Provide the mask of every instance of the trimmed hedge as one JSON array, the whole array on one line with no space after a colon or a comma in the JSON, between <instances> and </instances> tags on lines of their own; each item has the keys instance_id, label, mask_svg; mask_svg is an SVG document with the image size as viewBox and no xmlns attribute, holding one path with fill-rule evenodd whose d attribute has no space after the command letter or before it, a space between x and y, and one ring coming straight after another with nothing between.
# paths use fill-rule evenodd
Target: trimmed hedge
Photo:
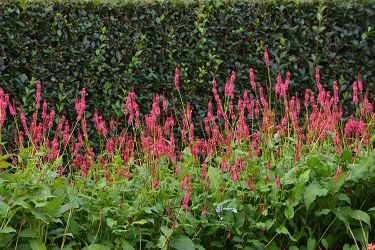
<instances>
[{"instance_id":1,"label":"trimmed hedge","mask_svg":"<svg viewBox=\"0 0 375 250\"><path fill-rule=\"evenodd\" d=\"M263 59L263 50L266 45L271 59L272 73L292 71L291 93L298 93L302 88L315 88L314 75L316 65L322 68L322 81L328 85L337 79L346 99L350 99L351 84L356 78L360 69L363 83L370 89L370 101L374 97L375 81L374 69L375 65L375 1L339 2L328 1L324 2L276 1L257 2L249 1L213 1L175 2L126 3L115 5L102 2L46 1L6 1L0 4L0 86L19 100L23 97L24 106L31 101L33 77L43 82L44 92L49 94L49 101L60 113L64 109L72 109L75 96L80 88L86 87L88 92L88 109L93 113L90 107L100 107L105 115L118 115L122 113L122 105L126 90L135 89L142 108L149 107L154 92L171 94L174 88L173 81L175 67L179 66L184 95L192 104L197 115L202 115L211 93L211 79L216 77L221 88L233 69L237 74L236 87L238 91L249 86L248 67L255 69L258 82L265 82L266 74ZM61 106L65 98L71 105Z\"/></svg>"}]
</instances>

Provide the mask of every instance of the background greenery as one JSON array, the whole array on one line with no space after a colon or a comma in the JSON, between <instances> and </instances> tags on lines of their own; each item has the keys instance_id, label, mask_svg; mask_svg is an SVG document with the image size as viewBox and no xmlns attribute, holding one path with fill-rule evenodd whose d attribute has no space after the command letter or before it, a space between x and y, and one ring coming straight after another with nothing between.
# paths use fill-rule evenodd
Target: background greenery
<instances>
[{"instance_id":1,"label":"background greenery","mask_svg":"<svg viewBox=\"0 0 375 250\"><path fill-rule=\"evenodd\" d=\"M191 3L178 1L156 2L129 2L112 4L101 1L23 1L1 1L0 6L0 87L27 106L33 91L33 78L42 80L44 93L49 95L49 103L59 111L74 107L74 96L80 88L86 87L88 92L88 116L93 113L93 107L99 107L105 116L119 115L122 111L122 100L127 90L135 88L142 110L148 109L153 93L166 93L170 98L173 88L174 67L179 66L185 96L192 104L195 114L202 117L210 95L212 78L216 77L221 88L232 70L237 72L236 90L240 92L249 86L248 70L251 66L255 69L257 82L264 83L266 74L263 59L263 52L266 45L270 54L272 72L292 70L292 93L304 93L304 88L315 88L314 77L316 65L322 66L322 82L329 86L337 78L345 100L350 103L351 83L357 78L357 71L361 71L364 85L370 89L370 101L374 98L375 77L374 73L375 63L375 1L329 1L325 2L283 1L198 1Z\"/></svg>"}]
</instances>

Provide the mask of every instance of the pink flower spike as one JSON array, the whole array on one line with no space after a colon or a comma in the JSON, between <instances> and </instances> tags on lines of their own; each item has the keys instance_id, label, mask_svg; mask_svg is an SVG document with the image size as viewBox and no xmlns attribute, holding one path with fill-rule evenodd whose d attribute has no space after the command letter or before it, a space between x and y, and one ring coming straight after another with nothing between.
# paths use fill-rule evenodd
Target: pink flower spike
<instances>
[{"instance_id":1,"label":"pink flower spike","mask_svg":"<svg viewBox=\"0 0 375 250\"><path fill-rule=\"evenodd\" d=\"M270 66L270 64L268 52L266 47L265 46L264 54L264 58L267 68L271 67Z\"/></svg>"},{"instance_id":2,"label":"pink flower spike","mask_svg":"<svg viewBox=\"0 0 375 250\"><path fill-rule=\"evenodd\" d=\"M255 190L252 183L250 179L248 177L247 182L247 184L251 192L252 191L253 192L254 190L255 192Z\"/></svg>"},{"instance_id":3,"label":"pink flower spike","mask_svg":"<svg viewBox=\"0 0 375 250\"><path fill-rule=\"evenodd\" d=\"M316 83L317 87L320 83L320 72L319 68L316 68L315 75Z\"/></svg>"},{"instance_id":4,"label":"pink flower spike","mask_svg":"<svg viewBox=\"0 0 375 250\"><path fill-rule=\"evenodd\" d=\"M188 210L188 206L190 191L190 186L188 186L182 202L182 206L184 210L185 214L186 214Z\"/></svg>"},{"instance_id":5,"label":"pink flower spike","mask_svg":"<svg viewBox=\"0 0 375 250\"><path fill-rule=\"evenodd\" d=\"M337 104L339 100L338 86L337 81L334 81L334 103Z\"/></svg>"},{"instance_id":6,"label":"pink flower spike","mask_svg":"<svg viewBox=\"0 0 375 250\"><path fill-rule=\"evenodd\" d=\"M358 71L357 83L358 85L359 92L362 93L363 91L362 80L361 82L360 72Z\"/></svg>"},{"instance_id":7,"label":"pink flower spike","mask_svg":"<svg viewBox=\"0 0 375 250\"><path fill-rule=\"evenodd\" d=\"M277 189L280 189L280 181L279 177L276 177L275 180L275 185Z\"/></svg>"},{"instance_id":8,"label":"pink flower spike","mask_svg":"<svg viewBox=\"0 0 375 250\"><path fill-rule=\"evenodd\" d=\"M255 93L256 89L256 84L253 70L254 69L250 68L249 72L251 84L252 89Z\"/></svg>"},{"instance_id":9,"label":"pink flower spike","mask_svg":"<svg viewBox=\"0 0 375 250\"><path fill-rule=\"evenodd\" d=\"M355 80L352 87L353 89L353 102L354 104L358 104L359 99L358 98L358 88L357 83Z\"/></svg>"},{"instance_id":10,"label":"pink flower spike","mask_svg":"<svg viewBox=\"0 0 375 250\"><path fill-rule=\"evenodd\" d=\"M179 75L179 71L178 67L176 67L175 72L174 83L177 90L178 92L180 89Z\"/></svg>"},{"instance_id":11,"label":"pink flower spike","mask_svg":"<svg viewBox=\"0 0 375 250\"><path fill-rule=\"evenodd\" d=\"M205 217L206 217L207 214L206 201L204 203L204 207L202 211L202 216Z\"/></svg>"},{"instance_id":12,"label":"pink flower spike","mask_svg":"<svg viewBox=\"0 0 375 250\"><path fill-rule=\"evenodd\" d=\"M154 181L153 188L155 190L156 190L159 184L159 177L156 177L158 178Z\"/></svg>"}]
</instances>

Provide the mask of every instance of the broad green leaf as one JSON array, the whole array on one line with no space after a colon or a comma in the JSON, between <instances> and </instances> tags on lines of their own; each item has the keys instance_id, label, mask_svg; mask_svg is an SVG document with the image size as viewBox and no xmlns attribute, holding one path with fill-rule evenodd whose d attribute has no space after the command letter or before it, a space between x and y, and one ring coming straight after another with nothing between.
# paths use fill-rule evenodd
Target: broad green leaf
<instances>
[{"instance_id":1,"label":"broad green leaf","mask_svg":"<svg viewBox=\"0 0 375 250\"><path fill-rule=\"evenodd\" d=\"M211 166L208 167L207 175L212 181L213 186L217 189L220 187L221 187L222 179L220 172L218 168L215 168Z\"/></svg>"},{"instance_id":2,"label":"broad green leaf","mask_svg":"<svg viewBox=\"0 0 375 250\"><path fill-rule=\"evenodd\" d=\"M160 228L163 234L168 238L170 238L173 233L173 230L168 228L169 227L164 226L160 226L162 227Z\"/></svg>"},{"instance_id":3,"label":"broad green leaf","mask_svg":"<svg viewBox=\"0 0 375 250\"><path fill-rule=\"evenodd\" d=\"M349 162L352 158L352 154L349 150L345 150L341 155L341 160L346 161L344 162Z\"/></svg>"},{"instance_id":4,"label":"broad green leaf","mask_svg":"<svg viewBox=\"0 0 375 250\"><path fill-rule=\"evenodd\" d=\"M353 236L354 234L354 238L357 242L358 241L365 243L367 242L369 234L369 230L366 226L365 228L357 228L352 230ZM353 237L352 235L349 236Z\"/></svg>"},{"instance_id":5,"label":"broad green leaf","mask_svg":"<svg viewBox=\"0 0 375 250\"><path fill-rule=\"evenodd\" d=\"M123 239L121 246L123 250L135 250L135 249L128 241L124 240Z\"/></svg>"},{"instance_id":6,"label":"broad green leaf","mask_svg":"<svg viewBox=\"0 0 375 250\"><path fill-rule=\"evenodd\" d=\"M133 222L131 225L143 225L149 223L155 224L154 223L153 219L146 220L142 219L141 220Z\"/></svg>"},{"instance_id":7,"label":"broad green leaf","mask_svg":"<svg viewBox=\"0 0 375 250\"><path fill-rule=\"evenodd\" d=\"M292 205L288 202L287 201L287 205L284 210L284 214L287 219L292 219L294 216L294 209Z\"/></svg>"},{"instance_id":8,"label":"broad green leaf","mask_svg":"<svg viewBox=\"0 0 375 250\"><path fill-rule=\"evenodd\" d=\"M107 224L111 229L115 226L117 225L117 221L116 221L111 218L107 218L106 220Z\"/></svg>"},{"instance_id":9,"label":"broad green leaf","mask_svg":"<svg viewBox=\"0 0 375 250\"><path fill-rule=\"evenodd\" d=\"M157 246L158 246L159 249L167 249L166 242L167 242L167 238L163 235L160 235Z\"/></svg>"},{"instance_id":10,"label":"broad green leaf","mask_svg":"<svg viewBox=\"0 0 375 250\"><path fill-rule=\"evenodd\" d=\"M37 232L33 229L29 228L27 228L23 230L19 233L19 237L28 238L37 238L39 236Z\"/></svg>"},{"instance_id":11,"label":"broad green leaf","mask_svg":"<svg viewBox=\"0 0 375 250\"><path fill-rule=\"evenodd\" d=\"M32 250L47 250L46 245L45 247L44 243L39 240L35 239L33 239L29 241L30 246Z\"/></svg>"},{"instance_id":12,"label":"broad green leaf","mask_svg":"<svg viewBox=\"0 0 375 250\"><path fill-rule=\"evenodd\" d=\"M9 206L5 203L0 201L0 218L5 218L6 215L9 208Z\"/></svg>"},{"instance_id":13,"label":"broad green leaf","mask_svg":"<svg viewBox=\"0 0 375 250\"><path fill-rule=\"evenodd\" d=\"M347 228L349 225L349 220L350 216L353 211L352 208L347 206L348 207L341 207L330 211L333 211L337 217L339 219L344 223Z\"/></svg>"},{"instance_id":14,"label":"broad green leaf","mask_svg":"<svg viewBox=\"0 0 375 250\"><path fill-rule=\"evenodd\" d=\"M12 166L12 164L8 162L4 161L0 161L0 168L7 168L11 166Z\"/></svg>"},{"instance_id":15,"label":"broad green leaf","mask_svg":"<svg viewBox=\"0 0 375 250\"><path fill-rule=\"evenodd\" d=\"M330 213L332 211L329 209L323 209L315 214L318 216L322 215L326 215Z\"/></svg>"},{"instance_id":16,"label":"broad green leaf","mask_svg":"<svg viewBox=\"0 0 375 250\"><path fill-rule=\"evenodd\" d=\"M366 212L359 210L355 210L349 215L354 219L359 220L365 223L371 228L371 221L370 217Z\"/></svg>"},{"instance_id":17,"label":"broad green leaf","mask_svg":"<svg viewBox=\"0 0 375 250\"><path fill-rule=\"evenodd\" d=\"M108 246L100 244L92 244L82 249L83 250L108 250L112 249Z\"/></svg>"},{"instance_id":18,"label":"broad green leaf","mask_svg":"<svg viewBox=\"0 0 375 250\"><path fill-rule=\"evenodd\" d=\"M303 183L307 183L309 181L310 177L311 170L309 169L305 171L300 175L299 180L300 178L300 182L301 180Z\"/></svg>"},{"instance_id":19,"label":"broad green leaf","mask_svg":"<svg viewBox=\"0 0 375 250\"><path fill-rule=\"evenodd\" d=\"M307 163L306 163L309 168L313 168L318 166L320 163L319 159L317 158L319 157L313 156L311 157L307 160Z\"/></svg>"},{"instance_id":20,"label":"broad green leaf","mask_svg":"<svg viewBox=\"0 0 375 250\"><path fill-rule=\"evenodd\" d=\"M343 193L341 193L337 195L337 197L340 201L344 201L349 205L351 205L351 201L349 197L345 194Z\"/></svg>"},{"instance_id":21,"label":"broad green leaf","mask_svg":"<svg viewBox=\"0 0 375 250\"><path fill-rule=\"evenodd\" d=\"M36 209L31 209L30 212L34 215L36 219L42 220L43 222L47 224L49 223L49 219L47 215L41 211Z\"/></svg>"},{"instance_id":22,"label":"broad green leaf","mask_svg":"<svg viewBox=\"0 0 375 250\"><path fill-rule=\"evenodd\" d=\"M311 207L310 206L316 199L319 195L319 197L327 195L328 191L327 189L322 187L319 183L315 182L313 182L306 187L304 194L304 200L307 207Z\"/></svg>"},{"instance_id":23,"label":"broad green leaf","mask_svg":"<svg viewBox=\"0 0 375 250\"><path fill-rule=\"evenodd\" d=\"M205 249L202 245L196 244L195 245L195 249L200 250L205 250Z\"/></svg>"},{"instance_id":24,"label":"broad green leaf","mask_svg":"<svg viewBox=\"0 0 375 250\"><path fill-rule=\"evenodd\" d=\"M0 233L8 234L9 233L14 233L16 232L16 228L15 230L14 228L9 226L5 226L4 228L0 229Z\"/></svg>"},{"instance_id":25,"label":"broad green leaf","mask_svg":"<svg viewBox=\"0 0 375 250\"><path fill-rule=\"evenodd\" d=\"M42 208L42 211L46 213L52 217L53 218L55 218L60 209L64 202L66 195L64 194L62 194L57 197L52 199L46 206Z\"/></svg>"},{"instance_id":26,"label":"broad green leaf","mask_svg":"<svg viewBox=\"0 0 375 250\"><path fill-rule=\"evenodd\" d=\"M59 211L56 216L58 218L62 216L65 212L69 211L72 207L70 203L65 203L67 204L62 205L59 210Z\"/></svg>"},{"instance_id":27,"label":"broad green leaf","mask_svg":"<svg viewBox=\"0 0 375 250\"><path fill-rule=\"evenodd\" d=\"M195 249L195 246L192 240L189 238L185 236L178 236L173 238L172 238L170 242L169 241L169 246L175 249L182 250L190 250Z\"/></svg>"},{"instance_id":28,"label":"broad green leaf","mask_svg":"<svg viewBox=\"0 0 375 250\"><path fill-rule=\"evenodd\" d=\"M351 248L349 244L345 244L343 247L343 250L351 250Z\"/></svg>"},{"instance_id":29,"label":"broad green leaf","mask_svg":"<svg viewBox=\"0 0 375 250\"><path fill-rule=\"evenodd\" d=\"M312 238L309 238L307 244L307 250L314 250L316 245L316 240Z\"/></svg>"},{"instance_id":30,"label":"broad green leaf","mask_svg":"<svg viewBox=\"0 0 375 250\"><path fill-rule=\"evenodd\" d=\"M367 176L369 176L369 170L375 166L375 153L364 159L358 164L351 164L348 166L350 170L348 174L347 180L350 181L356 182L363 178Z\"/></svg>"},{"instance_id":31,"label":"broad green leaf","mask_svg":"<svg viewBox=\"0 0 375 250\"><path fill-rule=\"evenodd\" d=\"M322 238L321 242L324 248L327 249L329 248L329 245L327 239L323 238Z\"/></svg>"}]
</instances>

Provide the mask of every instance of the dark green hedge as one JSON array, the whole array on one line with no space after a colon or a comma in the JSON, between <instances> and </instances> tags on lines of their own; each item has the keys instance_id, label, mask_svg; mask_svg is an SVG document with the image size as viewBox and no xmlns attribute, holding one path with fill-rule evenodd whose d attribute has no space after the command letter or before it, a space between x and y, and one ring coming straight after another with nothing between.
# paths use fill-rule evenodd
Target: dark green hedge
<instances>
[{"instance_id":1,"label":"dark green hedge","mask_svg":"<svg viewBox=\"0 0 375 250\"><path fill-rule=\"evenodd\" d=\"M265 67L263 61L263 47L268 46L274 75L279 68L282 72L292 71L292 93L301 92L305 87L314 88L314 70L317 64L322 68L322 81L330 84L336 78L347 98L359 69L365 86L369 87L373 99L375 86L375 1L348 2L342 1L312 2L290 1L194 1L194 3L170 2L107 4L96 1L86 3L73 1L53 2L37 1L1 1L0 6L0 86L20 100L22 96L24 104L31 100L32 88L26 88L33 77L43 82L44 94L59 111L73 108L74 97L83 86L88 90L88 110L96 108L108 115L121 113L121 99L126 93L122 90L136 89L142 108L149 107L152 93L165 91L169 96L174 88L173 81L174 67L180 67L183 86L183 92L192 103L198 114L202 114L210 97L211 79L217 77L220 87L233 69L237 72L236 90L249 88L248 69L254 67L258 82L264 82L266 78Z\"/></svg>"}]
</instances>

